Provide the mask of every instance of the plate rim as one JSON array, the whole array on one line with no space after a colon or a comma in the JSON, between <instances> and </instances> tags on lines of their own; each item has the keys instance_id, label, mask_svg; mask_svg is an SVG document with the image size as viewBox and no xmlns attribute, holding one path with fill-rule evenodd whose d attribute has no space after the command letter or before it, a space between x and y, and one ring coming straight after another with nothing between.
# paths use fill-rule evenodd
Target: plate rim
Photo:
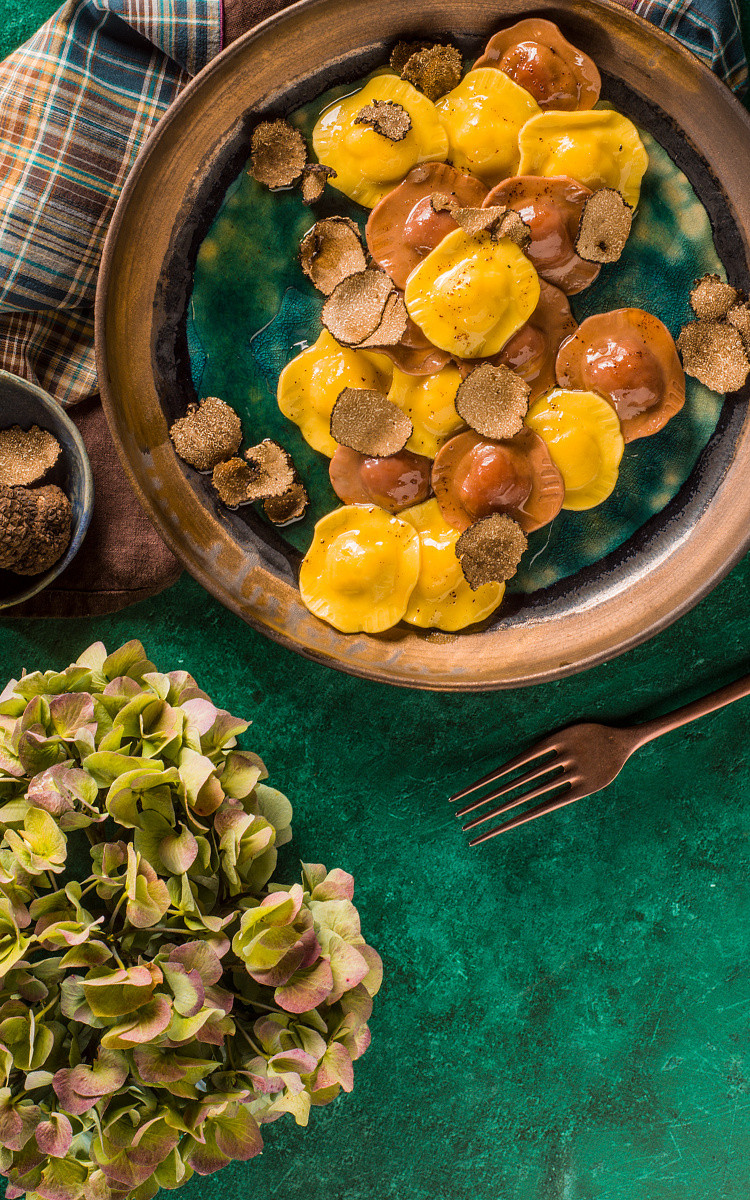
<instances>
[{"instance_id":1,"label":"plate rim","mask_svg":"<svg viewBox=\"0 0 750 1200\"><path fill-rule=\"evenodd\" d=\"M395 671L387 652L382 663L365 654L346 654L363 641L383 647L383 638L341 634L329 629L328 647L320 645L320 638L305 640L286 628L278 627L226 591L217 578L194 554L191 560L183 541L155 504L152 494L145 488L126 447L122 426L123 413L110 389L110 359L107 336L112 288L129 208L150 162L157 155L196 96L226 71L232 60L240 60L255 43L274 35L282 27L303 15L335 8L341 0L302 0L271 16L230 44L191 80L156 125L138 155L119 198L105 242L96 296L95 323L97 362L103 406L127 477L158 531L191 574L202 586L259 632L309 658L353 675L399 686L446 691L486 691L532 685L571 675L612 659L661 632L704 598L744 555L750 543L750 529L719 562L712 562L697 584L679 603L623 637L616 645L603 645L574 660L539 667L519 676L470 678L452 669L451 654L445 655L445 645L460 642L472 653L472 646L485 633L467 632L455 636L422 630L421 643L430 647L430 655L447 659L438 677L411 665L406 672ZM735 96L700 59L670 35L613 0L560 0L555 4L523 4L518 0L507 0L490 15L496 25L519 19L522 13L564 18L564 14L604 13L641 29L646 38L691 67L715 96L719 93L743 128L750 148L750 116ZM741 225L737 227L747 251L747 228ZM348 8L365 8L365 0L349 1ZM250 555L251 574L260 564ZM185 490L193 492L186 478ZM308 615L316 625L323 624Z\"/></svg>"}]
</instances>

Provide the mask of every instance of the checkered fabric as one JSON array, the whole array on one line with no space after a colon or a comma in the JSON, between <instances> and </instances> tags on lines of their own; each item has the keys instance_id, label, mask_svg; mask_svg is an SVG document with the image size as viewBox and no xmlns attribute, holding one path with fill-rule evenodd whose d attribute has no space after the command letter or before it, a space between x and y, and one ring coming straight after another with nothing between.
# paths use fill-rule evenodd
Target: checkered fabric
<instances>
[{"instance_id":1,"label":"checkered fabric","mask_svg":"<svg viewBox=\"0 0 750 1200\"><path fill-rule=\"evenodd\" d=\"M0 67L0 366L40 384L67 406L97 391L93 341L93 306L98 267L109 220L131 166L149 132L190 77L203 67L221 48L222 0L71 0ZM634 10L681 39L739 93L747 86L747 72L736 0L635 0Z\"/></svg>"}]
</instances>

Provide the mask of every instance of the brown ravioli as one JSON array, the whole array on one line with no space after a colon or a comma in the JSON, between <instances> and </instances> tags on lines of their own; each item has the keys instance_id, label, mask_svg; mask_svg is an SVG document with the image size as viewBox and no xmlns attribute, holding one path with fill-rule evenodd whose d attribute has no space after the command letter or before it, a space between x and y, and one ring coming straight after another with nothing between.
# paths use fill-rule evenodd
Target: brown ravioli
<instances>
[{"instance_id":1,"label":"brown ravioli","mask_svg":"<svg viewBox=\"0 0 750 1200\"><path fill-rule=\"evenodd\" d=\"M528 545L527 539L517 522L506 514L494 513L477 521L462 533L456 543L455 550L463 573L472 590L476 590L484 584L492 582L503 583L515 575L522 556Z\"/></svg>"},{"instance_id":2,"label":"brown ravioli","mask_svg":"<svg viewBox=\"0 0 750 1200\"><path fill-rule=\"evenodd\" d=\"M632 211L619 192L610 188L602 188L591 195L584 203L574 249L583 261L595 263L612 263L619 260L629 237L632 221Z\"/></svg>"},{"instance_id":3,"label":"brown ravioli","mask_svg":"<svg viewBox=\"0 0 750 1200\"><path fill-rule=\"evenodd\" d=\"M61 447L55 437L49 432L34 425L28 430L23 430L18 424L8 428L0 430L0 482L7 486L27 486L38 483L55 467L61 455Z\"/></svg>"},{"instance_id":4,"label":"brown ravioli","mask_svg":"<svg viewBox=\"0 0 750 1200\"><path fill-rule=\"evenodd\" d=\"M529 232L530 241L522 247L541 278L571 295L581 291L595 280L601 268L598 263L586 262L577 254L574 243L577 236L584 204L593 195L589 188L568 177L515 176L502 181L489 193L483 203L487 206L505 206L516 211L523 220Z\"/></svg>"},{"instance_id":5,"label":"brown ravioli","mask_svg":"<svg viewBox=\"0 0 750 1200\"><path fill-rule=\"evenodd\" d=\"M599 72L594 62L564 38L559 28L553 22L540 18L529 18L497 33L488 42L483 54L474 64L474 68L494 67L502 71L520 86L529 91L543 110L552 109L567 111L591 109L599 98L601 83Z\"/></svg>"},{"instance_id":6,"label":"brown ravioli","mask_svg":"<svg viewBox=\"0 0 750 1200\"><path fill-rule=\"evenodd\" d=\"M393 289L392 281L384 272L369 268L343 279L335 288L323 306L320 320L337 342L346 346L358 346L375 333L382 321L387 300Z\"/></svg>"},{"instance_id":7,"label":"brown ravioli","mask_svg":"<svg viewBox=\"0 0 750 1200\"><path fill-rule=\"evenodd\" d=\"M300 519L305 515L309 502L308 494L303 484L298 479L284 495L265 498L263 508L265 514L272 523L278 525L285 525Z\"/></svg>"},{"instance_id":8,"label":"brown ravioli","mask_svg":"<svg viewBox=\"0 0 750 1200\"><path fill-rule=\"evenodd\" d=\"M707 274L696 281L690 292L690 304L696 316L702 320L719 320L728 315L730 309L742 300L740 293L716 274Z\"/></svg>"},{"instance_id":9,"label":"brown ravioli","mask_svg":"<svg viewBox=\"0 0 750 1200\"><path fill-rule=\"evenodd\" d=\"M251 173L258 182L272 189L290 186L300 178L307 160L307 146L301 132L282 119L262 123L254 129L251 139Z\"/></svg>"},{"instance_id":10,"label":"brown ravioli","mask_svg":"<svg viewBox=\"0 0 750 1200\"><path fill-rule=\"evenodd\" d=\"M412 421L381 392L367 389L346 388L340 394L332 411L330 429L332 438L340 445L367 456L382 458L397 454L403 450L413 431Z\"/></svg>"},{"instance_id":11,"label":"brown ravioli","mask_svg":"<svg viewBox=\"0 0 750 1200\"><path fill-rule=\"evenodd\" d=\"M681 356L685 372L698 380L710 389L721 394L735 391L744 385L750 372L750 362L739 330L725 321L700 320L684 326L677 340L677 348Z\"/></svg>"},{"instance_id":12,"label":"brown ravioli","mask_svg":"<svg viewBox=\"0 0 750 1200\"><path fill-rule=\"evenodd\" d=\"M561 510L565 489L563 479L552 460L545 442L525 426L514 438L500 441L489 440L473 431L459 432L440 448L433 465L432 484L442 515L448 524L462 532L480 518L495 513L505 513L516 520L526 534L548 524Z\"/></svg>"},{"instance_id":13,"label":"brown ravioli","mask_svg":"<svg viewBox=\"0 0 750 1200\"><path fill-rule=\"evenodd\" d=\"M400 72L402 78L412 84L434 102L455 88L462 78L462 59L460 51L453 45L436 44L425 48L419 49L408 58Z\"/></svg>"},{"instance_id":14,"label":"brown ravioli","mask_svg":"<svg viewBox=\"0 0 750 1200\"><path fill-rule=\"evenodd\" d=\"M629 308L596 314L585 319L572 336L562 343L556 359L557 381L561 387L598 392L613 406L620 420L623 437L626 443L658 432L683 407L685 400L685 377L675 344L668 329L658 318L642 309Z\"/></svg>"},{"instance_id":15,"label":"brown ravioli","mask_svg":"<svg viewBox=\"0 0 750 1200\"><path fill-rule=\"evenodd\" d=\"M170 436L177 454L188 464L201 471L211 470L220 462L235 455L243 438L240 418L231 407L218 397L207 397L197 405L190 405L186 416L175 421L170 429Z\"/></svg>"},{"instance_id":16,"label":"brown ravioli","mask_svg":"<svg viewBox=\"0 0 750 1200\"><path fill-rule=\"evenodd\" d=\"M430 492L431 460L425 456L419 455L405 449L386 457L367 456L342 445L338 445L329 465L329 478L335 493L345 505L375 503L389 512L397 513L426 499Z\"/></svg>"},{"instance_id":17,"label":"brown ravioli","mask_svg":"<svg viewBox=\"0 0 750 1200\"><path fill-rule=\"evenodd\" d=\"M368 248L375 262L389 274L397 287L403 289L410 273L419 263L446 235L458 227L449 211L436 212L431 200L435 193L441 194L449 205L450 201L462 207L481 206L488 189L478 180L446 163L425 163L412 168L403 181L374 206L367 221L366 234Z\"/></svg>"},{"instance_id":18,"label":"brown ravioli","mask_svg":"<svg viewBox=\"0 0 750 1200\"><path fill-rule=\"evenodd\" d=\"M524 416L528 410L529 385L508 367L486 363L475 368L461 383L456 394L455 404L457 412L470 427L485 437L497 440L511 438L522 429Z\"/></svg>"},{"instance_id":19,"label":"brown ravioli","mask_svg":"<svg viewBox=\"0 0 750 1200\"><path fill-rule=\"evenodd\" d=\"M408 112L397 102L373 100L370 104L362 108L355 119L355 124L364 124L370 126L377 133L393 142L398 142L404 139L411 128L411 118Z\"/></svg>"},{"instance_id":20,"label":"brown ravioli","mask_svg":"<svg viewBox=\"0 0 750 1200\"><path fill-rule=\"evenodd\" d=\"M300 245L300 263L304 272L318 290L328 297L342 280L356 273L364 271L366 267L366 259L356 224L348 218L337 216L321 219L305 235Z\"/></svg>"},{"instance_id":21,"label":"brown ravioli","mask_svg":"<svg viewBox=\"0 0 750 1200\"><path fill-rule=\"evenodd\" d=\"M327 182L331 177L335 177L337 173L333 168L315 163L305 165L302 173L301 184L301 192L303 201L307 206L317 203L323 196Z\"/></svg>"}]
</instances>

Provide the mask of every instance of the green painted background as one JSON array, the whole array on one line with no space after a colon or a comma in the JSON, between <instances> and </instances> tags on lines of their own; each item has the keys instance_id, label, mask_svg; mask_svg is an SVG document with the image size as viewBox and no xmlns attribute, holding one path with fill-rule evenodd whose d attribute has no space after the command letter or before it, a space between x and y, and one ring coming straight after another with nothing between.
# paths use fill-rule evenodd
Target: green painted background
<instances>
[{"instance_id":1,"label":"green painted background","mask_svg":"<svg viewBox=\"0 0 750 1200\"><path fill-rule=\"evenodd\" d=\"M313 1115L307 1131L282 1121L268 1128L264 1156L189 1185L184 1200L606 1200L747 1200L750 1190L750 912L746 802L750 797L749 700L645 748L607 792L470 853L444 798L461 784L548 729L584 716L614 720L653 715L750 670L747 632L750 562L747 558L699 607L653 641L604 666L558 684L481 696L446 696L398 691L328 671L276 647L226 612L188 577L159 598L100 621L0 623L3 679L27 667L63 666L96 638L111 647L138 636L161 669L188 668L217 702L254 721L245 743L263 754L275 785L287 791L296 808L294 849L300 857L353 871L365 933L385 959L386 981L373 1013L373 1047L355 1067L355 1092ZM57 6L49 0L0 0L0 50L7 52Z\"/></svg>"}]
</instances>

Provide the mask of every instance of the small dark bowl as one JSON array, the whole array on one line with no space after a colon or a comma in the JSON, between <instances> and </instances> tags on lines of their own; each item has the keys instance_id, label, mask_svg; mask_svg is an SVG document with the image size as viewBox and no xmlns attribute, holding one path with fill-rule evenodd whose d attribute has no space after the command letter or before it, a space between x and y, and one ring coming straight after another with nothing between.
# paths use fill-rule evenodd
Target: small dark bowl
<instances>
[{"instance_id":1,"label":"small dark bowl","mask_svg":"<svg viewBox=\"0 0 750 1200\"><path fill-rule=\"evenodd\" d=\"M30 382L4 371L0 371L0 430L17 424L27 431L33 424L50 432L62 446L62 455L49 482L59 485L69 498L72 510L72 533L68 549L49 570L36 576L19 576L10 571L0 570L0 611L33 597L55 579L73 559L81 545L90 521L94 498L93 479L87 454L79 431L63 409L50 395Z\"/></svg>"}]
</instances>

